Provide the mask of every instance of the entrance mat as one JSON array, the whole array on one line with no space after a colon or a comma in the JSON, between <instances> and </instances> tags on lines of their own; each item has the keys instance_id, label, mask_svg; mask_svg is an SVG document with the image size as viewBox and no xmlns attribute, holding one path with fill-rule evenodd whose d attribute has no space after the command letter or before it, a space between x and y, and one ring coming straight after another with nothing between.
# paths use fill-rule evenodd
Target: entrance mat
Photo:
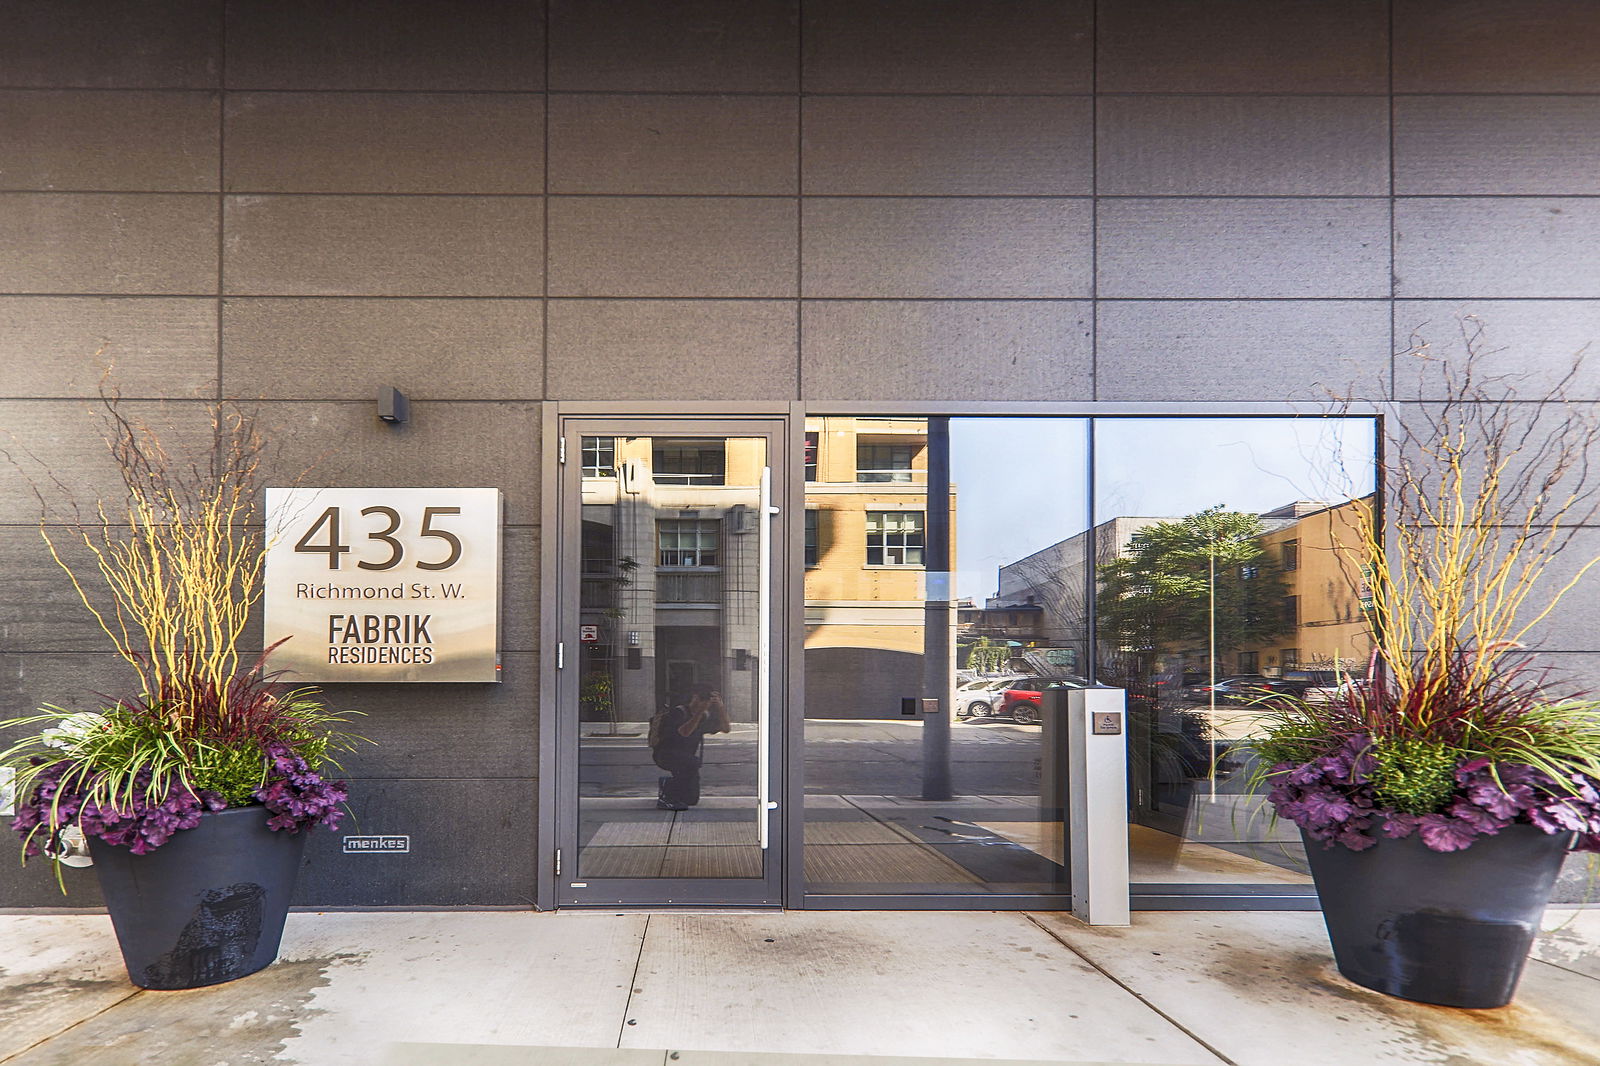
<instances>
[{"instance_id":1,"label":"entrance mat","mask_svg":"<svg viewBox=\"0 0 1600 1066\"><path fill-rule=\"evenodd\" d=\"M1105 1060L1038 1060L907 1057L824 1053L812 1054L712 1051L414 1043L388 1044L382 1066L1114 1066ZM1180 1064L1145 1063L1141 1066L1176 1066Z\"/></svg>"}]
</instances>

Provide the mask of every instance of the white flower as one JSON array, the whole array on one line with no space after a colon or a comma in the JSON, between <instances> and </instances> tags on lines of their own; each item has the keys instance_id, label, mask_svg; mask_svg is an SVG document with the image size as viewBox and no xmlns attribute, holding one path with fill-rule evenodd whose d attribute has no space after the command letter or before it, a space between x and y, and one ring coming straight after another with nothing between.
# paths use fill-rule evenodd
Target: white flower
<instances>
[{"instance_id":1,"label":"white flower","mask_svg":"<svg viewBox=\"0 0 1600 1066\"><path fill-rule=\"evenodd\" d=\"M68 750L73 748L94 731L105 728L107 721L104 715L94 712L81 712L62 718L60 725L43 730L40 737L46 746Z\"/></svg>"}]
</instances>

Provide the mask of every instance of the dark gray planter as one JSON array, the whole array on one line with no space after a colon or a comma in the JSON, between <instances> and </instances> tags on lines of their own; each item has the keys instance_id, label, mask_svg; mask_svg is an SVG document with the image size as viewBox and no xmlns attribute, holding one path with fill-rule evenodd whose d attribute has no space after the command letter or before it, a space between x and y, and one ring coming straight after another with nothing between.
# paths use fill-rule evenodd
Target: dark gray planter
<instances>
[{"instance_id":1,"label":"dark gray planter","mask_svg":"<svg viewBox=\"0 0 1600 1066\"><path fill-rule=\"evenodd\" d=\"M1573 834L1547 834L1533 826L1518 824L1477 840L1464 851L1445 853L1428 850L1418 835L1398 840L1379 837L1374 847L1357 853L1341 846L1325 849L1319 841L1303 838L1339 972L1352 982L1389 995L1432 1004L1465 1008L1504 1007L1512 998Z\"/></svg>"},{"instance_id":2,"label":"dark gray planter","mask_svg":"<svg viewBox=\"0 0 1600 1066\"><path fill-rule=\"evenodd\" d=\"M262 969L276 958L292 893L305 847L306 834L268 830L269 811L259 806L205 813L198 827L175 833L168 842L143 856L92 838L88 844L131 980L141 988L165 990L192 988L230 981Z\"/></svg>"}]
</instances>

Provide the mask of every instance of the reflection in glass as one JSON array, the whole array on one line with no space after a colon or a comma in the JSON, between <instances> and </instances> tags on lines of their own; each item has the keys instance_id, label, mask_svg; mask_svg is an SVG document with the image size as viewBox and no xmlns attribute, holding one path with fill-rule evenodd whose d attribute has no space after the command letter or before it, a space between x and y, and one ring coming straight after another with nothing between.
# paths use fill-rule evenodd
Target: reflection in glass
<instances>
[{"instance_id":1,"label":"reflection in glass","mask_svg":"<svg viewBox=\"0 0 1600 1066\"><path fill-rule=\"evenodd\" d=\"M805 630L805 874L808 892L819 894L1062 893L1066 884L1061 824L1065 781L1055 753L1066 749L1051 693L1063 684L1088 652L1082 622L1043 632L1037 605L1006 605L994 587L1000 562L1050 544L1059 522L1081 521L1087 485L1069 472L1085 470L1086 432L1082 421L1053 420L1042 437L1029 420L824 417L807 419ZM1042 464L1069 473L1066 482L1024 505L1020 497L1038 490L1024 469Z\"/></svg>"},{"instance_id":2,"label":"reflection in glass","mask_svg":"<svg viewBox=\"0 0 1600 1066\"><path fill-rule=\"evenodd\" d=\"M1128 691L1132 858L1136 883L1293 884L1307 881L1301 845L1292 826L1275 824L1261 796L1248 790L1251 764L1240 743L1252 735L1258 703L1305 696L1341 675L1361 675L1371 649L1371 633L1361 605L1356 526L1366 512L1357 502L1373 493L1372 423L1361 419L1100 419L1095 422L1097 680Z\"/></svg>"},{"instance_id":3,"label":"reflection in glass","mask_svg":"<svg viewBox=\"0 0 1600 1066\"><path fill-rule=\"evenodd\" d=\"M1273 824L1245 783L1251 768L1239 745L1252 733L1256 701L1313 693L1340 673L1360 675L1372 646L1353 549L1362 501L1373 493L1373 426L1370 419L1148 419L815 417L806 420L805 613L805 877L815 894L1065 894L1063 735L1059 694L1093 680L1128 691L1131 858L1135 883L1170 885L1305 884L1297 835Z\"/></svg>"},{"instance_id":4,"label":"reflection in glass","mask_svg":"<svg viewBox=\"0 0 1600 1066\"><path fill-rule=\"evenodd\" d=\"M757 699L759 492L766 442L759 438L583 437L581 486L579 852L574 878L756 878L763 874L757 827Z\"/></svg>"}]
</instances>

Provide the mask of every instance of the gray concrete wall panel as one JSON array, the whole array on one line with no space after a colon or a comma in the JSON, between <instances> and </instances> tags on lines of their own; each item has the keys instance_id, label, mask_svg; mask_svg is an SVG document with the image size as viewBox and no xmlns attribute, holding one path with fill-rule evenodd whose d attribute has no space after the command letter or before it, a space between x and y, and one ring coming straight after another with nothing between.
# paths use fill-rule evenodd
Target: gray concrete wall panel
<instances>
[{"instance_id":1,"label":"gray concrete wall panel","mask_svg":"<svg viewBox=\"0 0 1600 1066\"><path fill-rule=\"evenodd\" d=\"M226 202L225 292L240 295L538 296L543 288L542 225L543 200L538 197L229 196Z\"/></svg>"},{"instance_id":2,"label":"gray concrete wall panel","mask_svg":"<svg viewBox=\"0 0 1600 1066\"><path fill-rule=\"evenodd\" d=\"M793 195L797 184L797 100L792 96L709 95L671 96L636 94L553 94L550 99L550 190L555 193L737 195Z\"/></svg>"},{"instance_id":3,"label":"gray concrete wall panel","mask_svg":"<svg viewBox=\"0 0 1600 1066\"><path fill-rule=\"evenodd\" d=\"M534 779L487 779L476 777L455 779L350 778L350 817L333 833L319 831L309 834L306 859L296 890L296 905L335 906L406 906L421 898L434 905L533 906L529 887L535 883L534 836L537 784ZM342 838L348 834L409 835L409 854L341 854ZM464 822L461 811L472 811L470 827Z\"/></svg>"},{"instance_id":4,"label":"gray concrete wall panel","mask_svg":"<svg viewBox=\"0 0 1600 1066\"><path fill-rule=\"evenodd\" d=\"M0 188L11 190L154 191L215 191L218 185L219 132L218 121L219 96L212 92L165 91L133 92L74 90L0 90Z\"/></svg>"},{"instance_id":5,"label":"gray concrete wall panel","mask_svg":"<svg viewBox=\"0 0 1600 1066\"><path fill-rule=\"evenodd\" d=\"M602 4L581 0L550 0L550 89L557 90L673 92L792 92L797 88L798 0L692 0L665 5L655 0L618 0Z\"/></svg>"},{"instance_id":6,"label":"gray concrete wall panel","mask_svg":"<svg viewBox=\"0 0 1600 1066\"><path fill-rule=\"evenodd\" d=\"M803 318L803 397L809 400L975 400L994 399L1085 400L1090 396L1093 323L1088 301L832 301L807 301Z\"/></svg>"},{"instance_id":7,"label":"gray concrete wall panel","mask_svg":"<svg viewBox=\"0 0 1600 1066\"><path fill-rule=\"evenodd\" d=\"M1394 0L1394 88L1396 92L1600 92L1600 53L1594 46L1600 35L1600 7L1585 0L1520 0L1512 5L1491 0Z\"/></svg>"},{"instance_id":8,"label":"gray concrete wall panel","mask_svg":"<svg viewBox=\"0 0 1600 1066\"><path fill-rule=\"evenodd\" d=\"M1396 341L1395 396L1443 399L1445 386L1437 370L1439 359L1460 361L1465 345L1463 330L1482 326L1487 347L1493 352L1484 365L1490 374L1527 375L1529 380L1522 390L1524 396L1539 396L1568 378L1579 355L1584 357L1577 374L1570 377L1565 390L1570 400L1600 402L1600 300L1396 300L1392 308Z\"/></svg>"},{"instance_id":9,"label":"gray concrete wall panel","mask_svg":"<svg viewBox=\"0 0 1600 1066\"><path fill-rule=\"evenodd\" d=\"M867 5L855 0L808 0L805 6L803 91L815 93L1071 93L1092 91L1092 10L1090 0L980 0L958 4L927 5L914 0L885 0Z\"/></svg>"},{"instance_id":10,"label":"gray concrete wall panel","mask_svg":"<svg viewBox=\"0 0 1600 1066\"><path fill-rule=\"evenodd\" d=\"M1101 195L1295 195L1328 196L1386 195L1389 190L1389 103L1385 97L1319 96L1145 96L1106 96L1098 102L1097 187Z\"/></svg>"},{"instance_id":11,"label":"gray concrete wall panel","mask_svg":"<svg viewBox=\"0 0 1600 1066\"><path fill-rule=\"evenodd\" d=\"M794 297L796 284L796 206L793 200L724 197L708 198L551 197L549 211L549 295L608 297Z\"/></svg>"},{"instance_id":12,"label":"gray concrete wall panel","mask_svg":"<svg viewBox=\"0 0 1600 1066\"><path fill-rule=\"evenodd\" d=\"M28 527L35 538L41 513L40 496L52 510L53 521L61 521L60 507L74 499L83 507L85 517L92 517L96 501L105 500L112 514L127 492L106 448L98 403L81 400L44 400L0 399L0 447L13 461L0 460L0 525L20 524ZM127 402L122 410L132 420L150 425L169 448L180 451L210 439L210 422L202 402L188 401Z\"/></svg>"},{"instance_id":13,"label":"gray concrete wall panel","mask_svg":"<svg viewBox=\"0 0 1600 1066\"><path fill-rule=\"evenodd\" d=\"M538 94L334 93L229 93L226 115L226 189L237 192L390 193L543 193L544 97Z\"/></svg>"},{"instance_id":14,"label":"gray concrete wall panel","mask_svg":"<svg viewBox=\"0 0 1600 1066\"><path fill-rule=\"evenodd\" d=\"M1307 199L1129 199L1103 201L1098 208L1098 294L1104 298L1371 298L1389 296L1389 204L1382 200Z\"/></svg>"},{"instance_id":15,"label":"gray concrete wall panel","mask_svg":"<svg viewBox=\"0 0 1600 1066\"><path fill-rule=\"evenodd\" d=\"M795 356L798 316L794 301L705 300L558 300L549 301L549 390L551 395L582 400L646 400L668 395L710 400L789 400L797 397Z\"/></svg>"},{"instance_id":16,"label":"gray concrete wall panel","mask_svg":"<svg viewBox=\"0 0 1600 1066\"><path fill-rule=\"evenodd\" d=\"M1087 195L1093 191L1093 155L1092 106L1089 97L989 96L809 96L804 99L803 140L804 192L815 195Z\"/></svg>"},{"instance_id":17,"label":"gray concrete wall panel","mask_svg":"<svg viewBox=\"0 0 1600 1066\"><path fill-rule=\"evenodd\" d=\"M233 395L282 399L345 399L373 401L380 385L393 385L415 400L536 400L543 396L543 306L538 299L286 298L234 297L223 302L224 390Z\"/></svg>"},{"instance_id":18,"label":"gray concrete wall panel","mask_svg":"<svg viewBox=\"0 0 1600 1066\"><path fill-rule=\"evenodd\" d=\"M226 87L233 89L430 90L522 91L544 88L544 21L542 5L518 0L474 0L469 7L429 0L387 0L383 4L329 3L324 0L228 0Z\"/></svg>"},{"instance_id":19,"label":"gray concrete wall panel","mask_svg":"<svg viewBox=\"0 0 1600 1066\"><path fill-rule=\"evenodd\" d=\"M0 193L0 277L0 292L62 294L197 294L215 291L217 263L217 198L198 194L66 193L11 193Z\"/></svg>"},{"instance_id":20,"label":"gray concrete wall panel","mask_svg":"<svg viewBox=\"0 0 1600 1066\"><path fill-rule=\"evenodd\" d=\"M1314 0L1272 0L1263 4L1233 0L1099 0L1097 25L1098 45L1097 86L1100 92L1296 92L1387 93L1388 5L1384 0L1353 0L1333 5Z\"/></svg>"},{"instance_id":21,"label":"gray concrete wall panel","mask_svg":"<svg viewBox=\"0 0 1600 1066\"><path fill-rule=\"evenodd\" d=\"M213 298L137 298L90 296L0 296L0 358L9 397L93 397L104 382L113 382L130 398L191 397L214 394L216 386L216 310Z\"/></svg>"},{"instance_id":22,"label":"gray concrete wall panel","mask_svg":"<svg viewBox=\"0 0 1600 1066\"><path fill-rule=\"evenodd\" d=\"M1309 412L1331 404L1329 393L1371 395L1388 387L1390 310L1388 300L1248 301L1109 301L1098 304L1097 398L1102 400L1189 402L1201 395L1220 400L1306 400Z\"/></svg>"},{"instance_id":23,"label":"gray concrete wall panel","mask_svg":"<svg viewBox=\"0 0 1600 1066\"><path fill-rule=\"evenodd\" d=\"M1069 298L1090 296L1090 249L1091 211L1089 201L1069 199L910 198L811 198L803 203L803 295L818 298Z\"/></svg>"},{"instance_id":24,"label":"gray concrete wall panel","mask_svg":"<svg viewBox=\"0 0 1600 1066\"><path fill-rule=\"evenodd\" d=\"M1592 194L1600 192L1600 96L1405 96L1395 98L1395 192L1399 194Z\"/></svg>"},{"instance_id":25,"label":"gray concrete wall panel","mask_svg":"<svg viewBox=\"0 0 1600 1066\"><path fill-rule=\"evenodd\" d=\"M220 77L222 0L150 0L136 4L118 0L63 0L57 3L7 3L3 15L5 31L0 34L0 87L97 88L217 88Z\"/></svg>"},{"instance_id":26,"label":"gray concrete wall panel","mask_svg":"<svg viewBox=\"0 0 1600 1066\"><path fill-rule=\"evenodd\" d=\"M505 521L512 525L537 525L539 518L540 428L536 404L509 401L491 404L468 402L432 401L412 403L410 422L395 427L378 420L374 401L266 403L263 407L263 424L282 448L269 459L270 484L285 484L305 471L321 487L497 487L505 494Z\"/></svg>"},{"instance_id":27,"label":"gray concrete wall panel","mask_svg":"<svg viewBox=\"0 0 1600 1066\"><path fill-rule=\"evenodd\" d=\"M1581 198L1432 198L1395 200L1395 295L1406 297L1465 298L1524 297L1600 297L1600 200Z\"/></svg>"}]
</instances>

